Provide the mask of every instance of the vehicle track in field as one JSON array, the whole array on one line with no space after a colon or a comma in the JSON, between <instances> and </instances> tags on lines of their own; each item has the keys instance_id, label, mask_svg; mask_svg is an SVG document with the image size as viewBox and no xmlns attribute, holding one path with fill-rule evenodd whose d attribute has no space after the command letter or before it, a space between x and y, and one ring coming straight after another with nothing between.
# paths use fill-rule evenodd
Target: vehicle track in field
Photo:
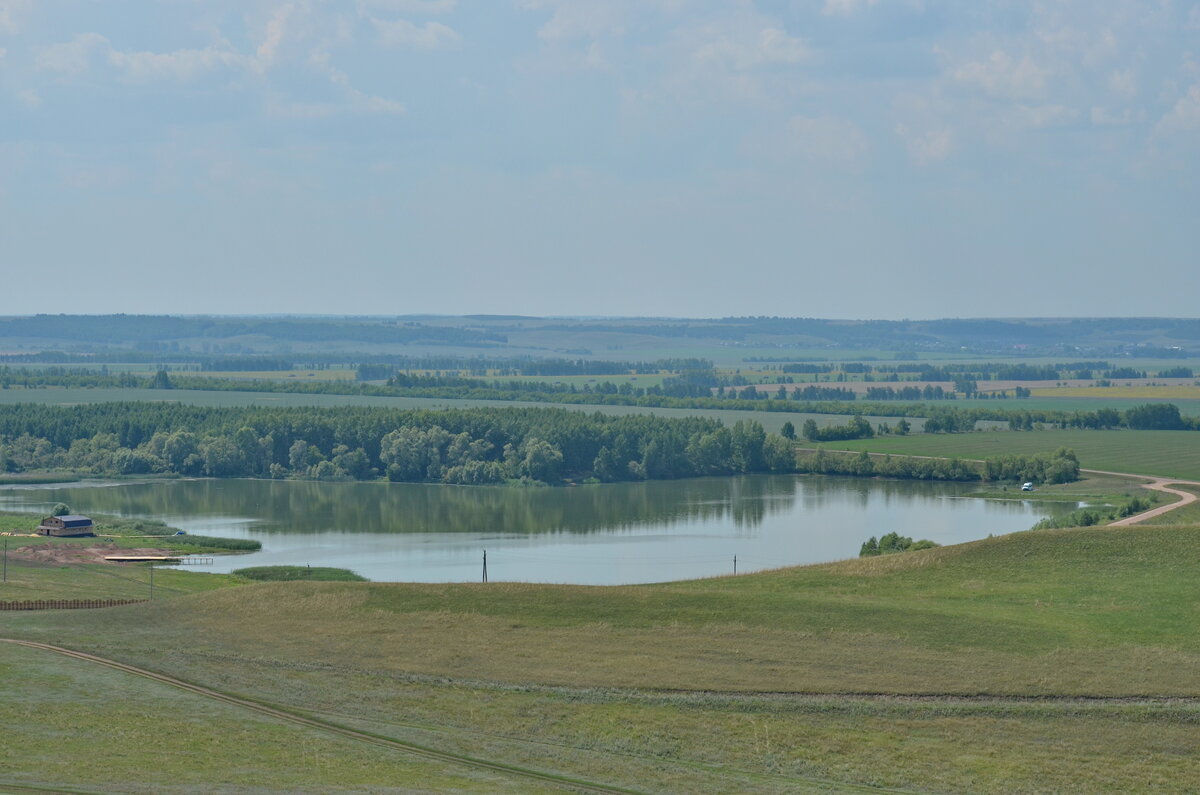
<instances>
[{"instance_id":1,"label":"vehicle track in field","mask_svg":"<svg viewBox=\"0 0 1200 795\"><path fill-rule=\"evenodd\" d=\"M234 696L168 676L94 655L39 642L14 639L0 639L3 642L54 653L71 658L103 666L171 686L194 694L249 710L289 723L330 733L368 744L399 751L428 759L554 785L573 791L611 795L629 795L638 791L543 772L503 763L439 750L345 727L332 722L309 717L245 698ZM9 788L18 791L41 792L70 792L79 790L58 790L47 787L0 783L0 791Z\"/></svg>"},{"instance_id":2,"label":"vehicle track in field","mask_svg":"<svg viewBox=\"0 0 1200 795\"><path fill-rule=\"evenodd\" d=\"M571 791L620 795L641 795L641 791L598 783L445 751L351 728L326 720L311 717L251 699L235 696L152 671L87 653L39 642L18 639L0 638L0 643L8 643L57 654L148 679L201 696L253 711L289 723L326 732L361 742L433 760L558 786ZM780 777L813 791L853 793L907 793L911 791L860 783L801 777ZM78 795L91 795L91 791L74 788L59 788L47 785L19 784L0 781L0 792L72 793Z\"/></svg>"}]
</instances>

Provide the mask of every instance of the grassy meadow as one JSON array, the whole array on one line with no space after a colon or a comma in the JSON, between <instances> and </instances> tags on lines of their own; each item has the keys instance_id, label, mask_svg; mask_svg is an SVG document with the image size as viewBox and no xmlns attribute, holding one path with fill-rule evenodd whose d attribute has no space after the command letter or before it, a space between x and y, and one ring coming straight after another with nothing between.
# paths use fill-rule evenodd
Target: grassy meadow
<instances>
[{"instance_id":1,"label":"grassy meadow","mask_svg":"<svg viewBox=\"0 0 1200 795\"><path fill-rule=\"evenodd\" d=\"M508 778L396 754L387 754L348 739L326 735L167 686L88 663L9 644L0 644L0 724L21 729L0 760L0 791L14 785L58 791L67 786L84 791L159 793L207 791L233 792L411 792L415 790L450 792L561 792L523 782L519 788ZM168 764L171 759L188 760L185 765Z\"/></svg>"},{"instance_id":2,"label":"grassy meadow","mask_svg":"<svg viewBox=\"0 0 1200 795\"><path fill-rule=\"evenodd\" d=\"M1200 639L1193 633L1200 586L1200 527L1092 528L1015 534L947 548L733 577L643 586L597 588L493 583L489 586L311 582L242 585L116 609L0 614L4 635L56 642L394 737L643 791L861 791L869 786L941 792L1186 791L1200 777ZM96 715L67 695L87 685L91 671L45 667L59 677L53 687L21 687L20 705L4 704L9 731L31 739L54 736L39 714L62 699L84 735L99 731ZM235 768L220 780L233 789L285 791L295 783L282 771L278 783L263 785L259 770L292 763L267 732L247 724L238 736L260 750L259 763ZM80 783L79 764L47 754L41 742L19 743L0 770L0 782L35 769L43 782ZM137 738L138 714L120 707L123 690L102 691L89 702L113 713L105 725ZM193 758L173 747L157 757L146 782L166 782ZM3 656L2 683L44 669ZM440 769L419 773L429 779L397 778L434 791L470 783L442 783ZM373 750L353 765L365 790L381 753ZM114 780L140 762L107 754ZM332 777L352 758L329 753L323 764ZM189 710L166 710L166 732ZM44 653L20 650L22 661Z\"/></svg>"}]
</instances>

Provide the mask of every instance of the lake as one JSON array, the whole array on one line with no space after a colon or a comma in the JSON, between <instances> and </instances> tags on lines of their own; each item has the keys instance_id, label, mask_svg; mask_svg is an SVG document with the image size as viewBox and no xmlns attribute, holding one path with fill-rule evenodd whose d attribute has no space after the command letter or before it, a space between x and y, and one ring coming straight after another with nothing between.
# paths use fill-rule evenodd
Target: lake
<instances>
[{"instance_id":1,"label":"lake","mask_svg":"<svg viewBox=\"0 0 1200 795\"><path fill-rule=\"evenodd\" d=\"M217 557L212 565L187 568L223 572L246 566L287 564L343 567L376 581L452 582L481 580L485 549L489 580L589 584L631 584L730 574L744 572L854 557L865 539L891 532L951 544L1027 529L1044 516L1072 510L1077 505L969 498L970 485L812 476L759 475L554 488L479 487L413 484L208 479L0 487L0 509L44 513L61 501L75 512L156 518L191 533L260 540L262 552Z\"/></svg>"}]
</instances>

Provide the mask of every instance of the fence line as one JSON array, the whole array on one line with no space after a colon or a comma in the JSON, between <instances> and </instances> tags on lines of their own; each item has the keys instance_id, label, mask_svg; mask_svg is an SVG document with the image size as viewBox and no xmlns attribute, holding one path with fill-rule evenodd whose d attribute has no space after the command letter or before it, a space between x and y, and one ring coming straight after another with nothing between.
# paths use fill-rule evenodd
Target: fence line
<instances>
[{"instance_id":1,"label":"fence line","mask_svg":"<svg viewBox=\"0 0 1200 795\"><path fill-rule=\"evenodd\" d=\"M87 609L104 608L145 602L147 599L113 599L57 599L13 601L0 601L0 611L23 610L68 609Z\"/></svg>"}]
</instances>

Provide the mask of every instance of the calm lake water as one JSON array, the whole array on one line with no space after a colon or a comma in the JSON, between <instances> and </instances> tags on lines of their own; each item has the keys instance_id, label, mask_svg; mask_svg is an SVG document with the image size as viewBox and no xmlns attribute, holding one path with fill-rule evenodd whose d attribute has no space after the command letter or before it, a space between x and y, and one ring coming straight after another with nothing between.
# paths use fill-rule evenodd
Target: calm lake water
<instances>
[{"instance_id":1,"label":"calm lake water","mask_svg":"<svg viewBox=\"0 0 1200 795\"><path fill-rule=\"evenodd\" d=\"M135 483L80 483L62 487L0 487L0 509L45 513L57 502L67 503L74 512L157 518L190 533L256 539L264 544L261 553L217 557L212 566L188 568L222 572L246 566L288 564L343 567L376 581L479 581L486 549L489 580L619 585L732 574L736 555L738 572L855 557L863 540L890 532L950 544L1027 529L1044 515L1072 510L1076 505L965 498L969 485L824 477L767 475L557 488L468 487L414 484L231 480L184 480Z\"/></svg>"}]
</instances>

